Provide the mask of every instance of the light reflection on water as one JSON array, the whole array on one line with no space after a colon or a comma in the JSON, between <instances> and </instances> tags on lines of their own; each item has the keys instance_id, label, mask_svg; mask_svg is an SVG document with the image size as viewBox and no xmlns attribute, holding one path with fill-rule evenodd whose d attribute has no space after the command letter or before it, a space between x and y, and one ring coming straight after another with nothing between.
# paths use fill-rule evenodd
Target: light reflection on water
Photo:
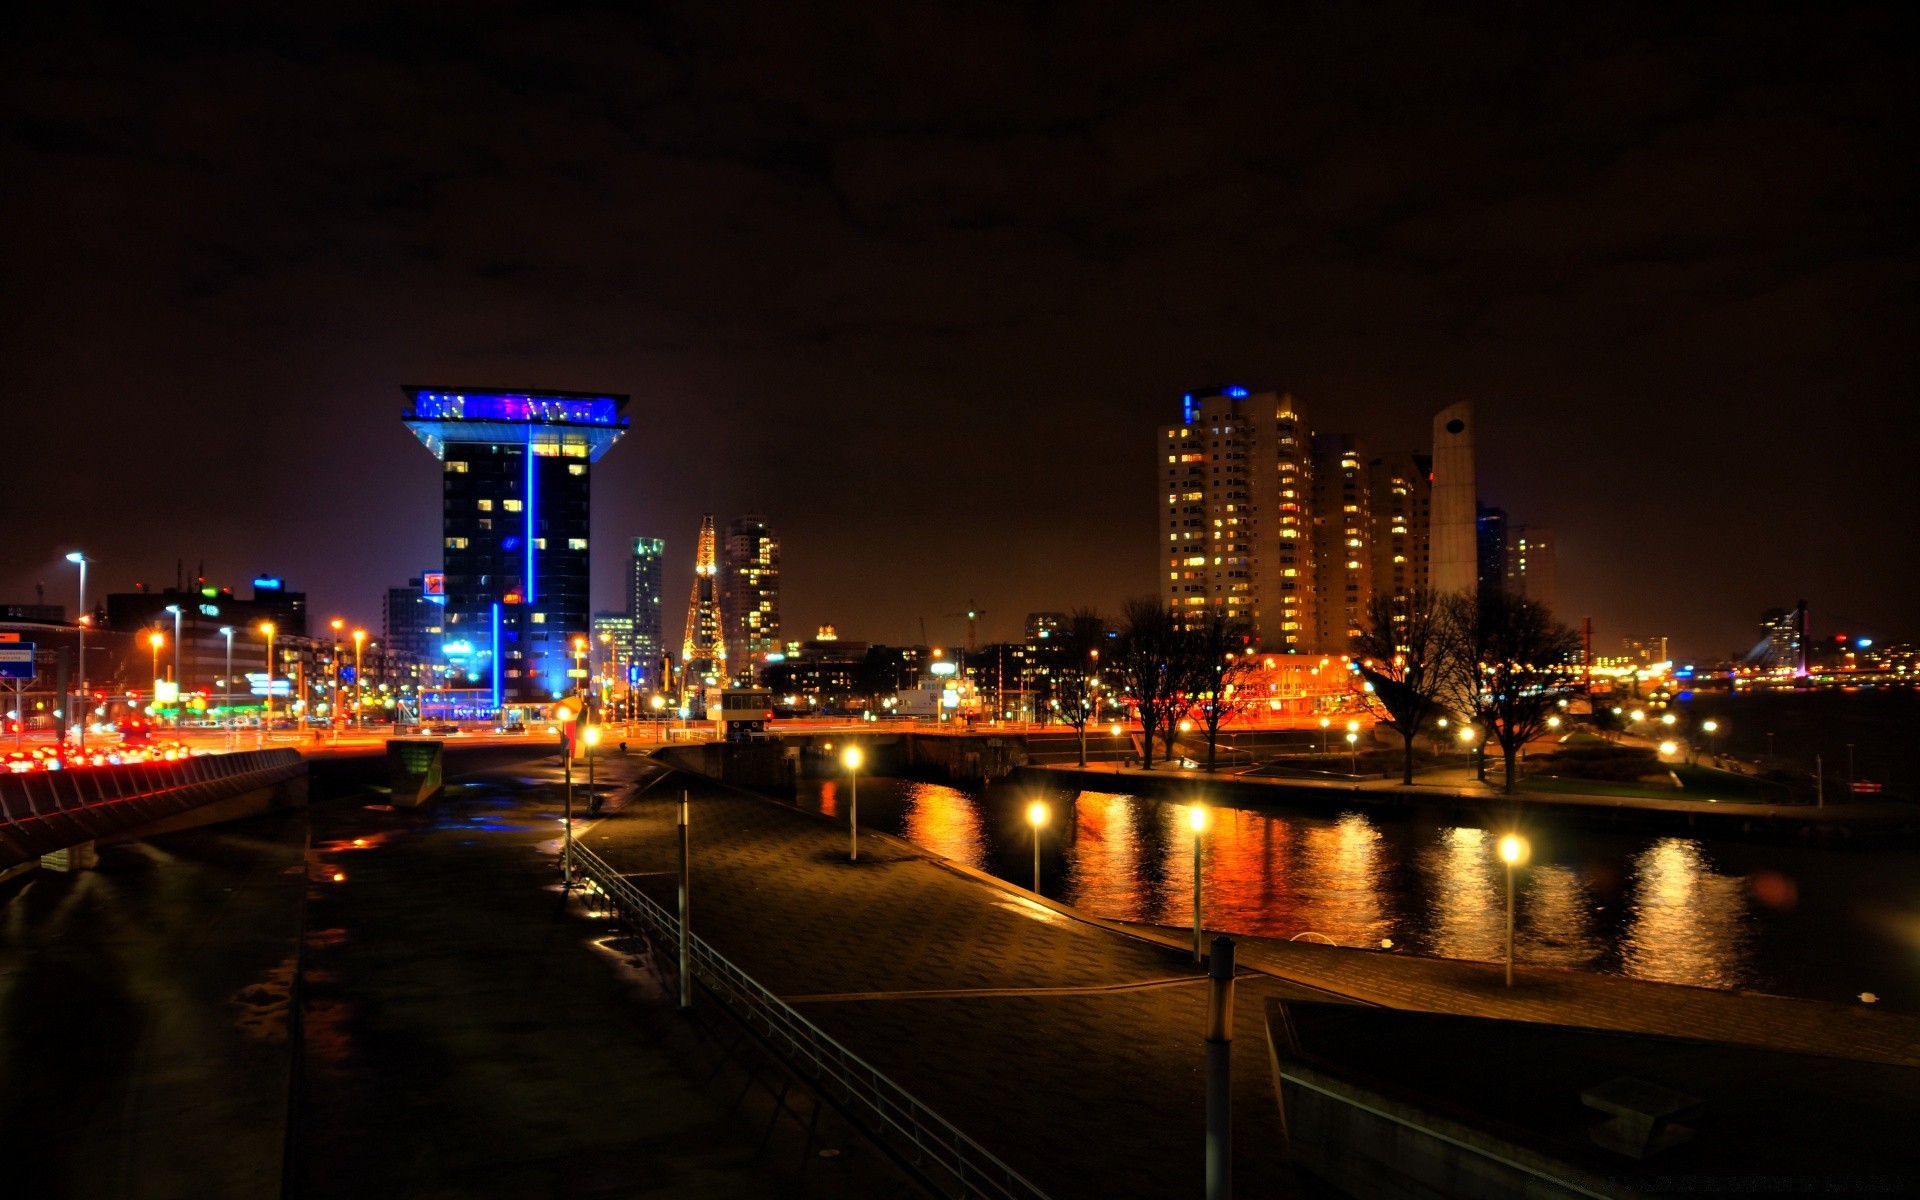
<instances>
[{"instance_id":1,"label":"light reflection on water","mask_svg":"<svg viewBox=\"0 0 1920 1200\"><path fill-rule=\"evenodd\" d=\"M1823 874L1829 891L1846 888L1852 866L1821 851L1768 849L1687 839L1536 829L1530 861L1516 872L1516 942L1519 961L1706 986L1770 989L1841 998L1870 985L1885 995L1905 984L1882 969L1888 951L1851 926L1816 928L1809 920L1784 939L1786 912L1756 906L1747 876L1786 863L1804 879ZM1505 825L1455 826L1428 819L1349 812L1335 815L1214 807L1203 841L1203 909L1207 927L1275 938L1311 934L1348 947L1377 947L1390 940L1395 952L1494 961L1504 956L1506 872L1495 847ZM1054 817L1042 841L1043 891L1097 916L1178 926L1191 922L1193 838L1186 805L1122 794L1085 792L1049 796ZM1022 817L1031 792L1004 786L977 793L927 782L861 777L861 827L890 831L936 853L1027 886L1032 882L1031 832ZM844 812L845 784L828 778L803 785L798 803L829 815ZM1811 962L1823 945L1828 963Z\"/></svg>"}]
</instances>

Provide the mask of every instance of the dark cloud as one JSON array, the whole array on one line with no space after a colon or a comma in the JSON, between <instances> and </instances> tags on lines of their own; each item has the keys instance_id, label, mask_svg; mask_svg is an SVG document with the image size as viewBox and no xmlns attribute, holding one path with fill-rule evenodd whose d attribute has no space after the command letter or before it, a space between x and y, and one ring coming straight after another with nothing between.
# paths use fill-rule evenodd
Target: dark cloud
<instances>
[{"instance_id":1,"label":"dark cloud","mask_svg":"<svg viewBox=\"0 0 1920 1200\"><path fill-rule=\"evenodd\" d=\"M14 469L0 595L25 596L74 544L95 552L107 587L168 578L176 556L229 580L269 567L311 587L320 608L376 619L378 590L435 559L438 475L398 422L400 382L496 382L631 391L635 429L596 476L600 600L617 603L623 538L656 533L687 553L701 512L766 511L785 535L789 627L832 620L856 635L902 640L975 598L1003 634L1029 609L1103 602L1152 586L1149 434L1190 384L1233 379L1294 390L1322 429L1354 428L1378 448L1419 445L1432 410L1471 397L1485 412L1484 491L1524 520L1560 529L1562 596L1603 635L1660 628L1702 653L1744 644L1756 610L1807 595L1819 610L1912 636L1919 611L1898 566L1918 514L1899 461L1914 441L1914 44L1896 6L1622 7L1560 13L1394 5L1288 11L1265 5L496 6L42 9L14 19L0 55L8 246L0 293L0 384Z\"/></svg>"}]
</instances>

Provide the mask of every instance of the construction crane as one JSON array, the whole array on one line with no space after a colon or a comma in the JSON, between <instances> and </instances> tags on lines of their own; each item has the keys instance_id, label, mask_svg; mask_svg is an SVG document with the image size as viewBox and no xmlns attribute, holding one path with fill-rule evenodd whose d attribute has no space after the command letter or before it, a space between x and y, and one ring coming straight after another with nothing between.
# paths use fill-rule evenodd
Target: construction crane
<instances>
[{"instance_id":1,"label":"construction crane","mask_svg":"<svg viewBox=\"0 0 1920 1200\"><path fill-rule=\"evenodd\" d=\"M963 612L945 614L950 618L964 618L967 622L967 648L970 655L977 650L977 622L979 617L985 615L986 610L977 608L970 600L967 610Z\"/></svg>"}]
</instances>

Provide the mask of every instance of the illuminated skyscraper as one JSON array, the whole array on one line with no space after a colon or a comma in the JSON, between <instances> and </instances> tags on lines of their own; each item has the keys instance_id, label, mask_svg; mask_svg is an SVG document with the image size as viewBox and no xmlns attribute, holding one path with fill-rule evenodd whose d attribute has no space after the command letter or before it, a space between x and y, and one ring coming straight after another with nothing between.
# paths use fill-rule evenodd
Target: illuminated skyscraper
<instances>
[{"instance_id":1,"label":"illuminated skyscraper","mask_svg":"<svg viewBox=\"0 0 1920 1200\"><path fill-rule=\"evenodd\" d=\"M443 464L443 546L446 601L442 653L454 672L450 685L482 692L490 705L543 703L574 689L571 640L589 634L589 563L590 467L626 432L626 395L548 391L405 387L411 405L404 422Z\"/></svg>"},{"instance_id":2,"label":"illuminated skyscraper","mask_svg":"<svg viewBox=\"0 0 1920 1200\"><path fill-rule=\"evenodd\" d=\"M1321 654L1345 653L1351 638L1365 627L1373 593L1372 512L1370 474L1364 444L1353 434L1315 434L1312 439L1312 486L1310 490L1315 564L1319 567L1314 595L1316 601L1314 625Z\"/></svg>"},{"instance_id":3,"label":"illuminated skyscraper","mask_svg":"<svg viewBox=\"0 0 1920 1200\"><path fill-rule=\"evenodd\" d=\"M779 542L764 517L749 514L729 521L722 550L722 610L727 661L736 680L743 683L756 683L766 664L766 655L781 648L779 594Z\"/></svg>"},{"instance_id":4,"label":"illuminated skyscraper","mask_svg":"<svg viewBox=\"0 0 1920 1200\"><path fill-rule=\"evenodd\" d=\"M1311 486L1310 432L1292 396L1229 387L1203 389L1183 396L1182 422L1161 429L1157 475L1162 506L1157 567L1168 604L1188 624L1211 609L1252 624L1257 644L1272 652L1315 651L1313 534L1309 493Z\"/></svg>"},{"instance_id":5,"label":"illuminated skyscraper","mask_svg":"<svg viewBox=\"0 0 1920 1200\"><path fill-rule=\"evenodd\" d=\"M629 577L628 612L632 622L629 658L639 669L639 688L652 692L665 686L660 664L665 648L662 598L663 590L662 578L665 544L664 539L637 537L632 540L632 559Z\"/></svg>"},{"instance_id":6,"label":"illuminated skyscraper","mask_svg":"<svg viewBox=\"0 0 1920 1200\"><path fill-rule=\"evenodd\" d=\"M1505 574L1505 590L1510 595L1534 601L1553 611L1557 606L1557 590L1553 531L1544 526L1510 525L1506 531Z\"/></svg>"},{"instance_id":7,"label":"illuminated skyscraper","mask_svg":"<svg viewBox=\"0 0 1920 1200\"><path fill-rule=\"evenodd\" d=\"M683 641L682 662L682 704L704 714L709 700L709 691L724 687L728 678L727 651L721 614L714 517L709 513L703 517L696 551L696 574L690 597Z\"/></svg>"},{"instance_id":8,"label":"illuminated skyscraper","mask_svg":"<svg viewBox=\"0 0 1920 1200\"><path fill-rule=\"evenodd\" d=\"M1391 453L1374 458L1370 465L1372 521L1373 588L1401 600L1427 587L1429 574L1430 461L1423 456L1406 453Z\"/></svg>"}]
</instances>

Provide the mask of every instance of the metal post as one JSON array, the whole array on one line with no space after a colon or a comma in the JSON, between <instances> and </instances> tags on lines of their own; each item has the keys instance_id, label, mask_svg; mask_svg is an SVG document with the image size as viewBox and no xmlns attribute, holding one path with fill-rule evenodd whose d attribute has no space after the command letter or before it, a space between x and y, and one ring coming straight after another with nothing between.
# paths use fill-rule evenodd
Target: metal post
<instances>
[{"instance_id":1,"label":"metal post","mask_svg":"<svg viewBox=\"0 0 1920 1200\"><path fill-rule=\"evenodd\" d=\"M690 969L690 814L688 794L684 789L678 816L678 860L679 874L678 897L679 931L679 1007L683 1010L692 1008L692 995Z\"/></svg>"},{"instance_id":2,"label":"metal post","mask_svg":"<svg viewBox=\"0 0 1920 1200\"><path fill-rule=\"evenodd\" d=\"M79 609L76 618L78 652L77 670L81 699L81 718L78 730L77 748L84 755L90 702L87 693L85 642L85 635L88 618L86 610L86 571L88 560L83 553L75 560L79 568ZM69 705L63 691L62 710ZM24 709L20 709L20 719L23 725L25 720Z\"/></svg>"},{"instance_id":3,"label":"metal post","mask_svg":"<svg viewBox=\"0 0 1920 1200\"><path fill-rule=\"evenodd\" d=\"M1854 744L1846 743L1847 759L1848 801L1852 800L1854 795L1856 778L1855 773Z\"/></svg>"},{"instance_id":4,"label":"metal post","mask_svg":"<svg viewBox=\"0 0 1920 1200\"><path fill-rule=\"evenodd\" d=\"M1233 1032L1235 942L1223 935L1213 940L1209 976L1209 1013L1206 1037L1206 1089L1205 1194L1208 1200L1229 1200L1232 1194L1231 1056Z\"/></svg>"},{"instance_id":5,"label":"metal post","mask_svg":"<svg viewBox=\"0 0 1920 1200\"><path fill-rule=\"evenodd\" d=\"M851 768L849 772L850 786L850 804L849 808L850 822L850 861L857 861L858 848L857 843L857 768Z\"/></svg>"},{"instance_id":6,"label":"metal post","mask_svg":"<svg viewBox=\"0 0 1920 1200\"><path fill-rule=\"evenodd\" d=\"M574 731L568 731L564 757L565 799L563 845L563 886L571 888L571 855L573 799L573 740L577 733L577 725Z\"/></svg>"},{"instance_id":7,"label":"metal post","mask_svg":"<svg viewBox=\"0 0 1920 1200\"><path fill-rule=\"evenodd\" d=\"M1820 754L1816 752L1816 808L1824 808L1824 776L1822 758Z\"/></svg>"},{"instance_id":8,"label":"metal post","mask_svg":"<svg viewBox=\"0 0 1920 1200\"><path fill-rule=\"evenodd\" d=\"M1041 862L1040 839L1040 826L1035 823L1030 825L1032 833L1033 847L1033 890L1037 896L1041 892Z\"/></svg>"},{"instance_id":9,"label":"metal post","mask_svg":"<svg viewBox=\"0 0 1920 1200\"><path fill-rule=\"evenodd\" d=\"M1195 829L1193 839L1193 961L1196 965L1202 963L1202 831Z\"/></svg>"},{"instance_id":10,"label":"metal post","mask_svg":"<svg viewBox=\"0 0 1920 1200\"><path fill-rule=\"evenodd\" d=\"M1510 861L1506 865L1506 929L1505 986L1510 988L1513 984L1515 910L1514 881L1514 864Z\"/></svg>"}]
</instances>

